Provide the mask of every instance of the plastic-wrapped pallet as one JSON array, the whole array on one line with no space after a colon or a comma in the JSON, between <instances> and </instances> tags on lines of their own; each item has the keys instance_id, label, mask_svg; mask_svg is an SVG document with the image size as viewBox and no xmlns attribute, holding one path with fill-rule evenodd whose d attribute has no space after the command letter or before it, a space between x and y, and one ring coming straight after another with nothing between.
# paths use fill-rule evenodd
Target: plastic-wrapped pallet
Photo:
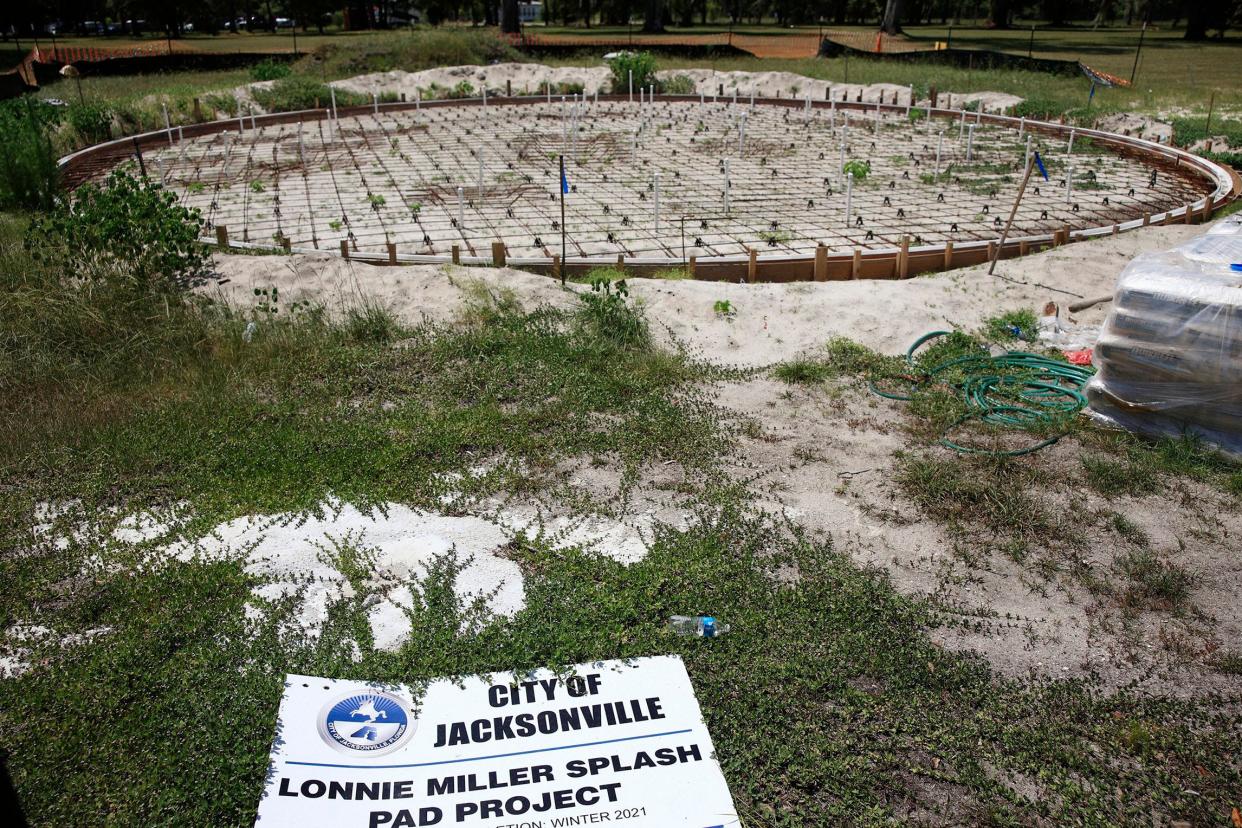
<instances>
[{"instance_id":1,"label":"plastic-wrapped pallet","mask_svg":"<svg viewBox=\"0 0 1242 828\"><path fill-rule=\"evenodd\" d=\"M1176 436L1191 430L1229 454L1242 459L1242 219L1241 215L1213 225L1212 230L1172 250L1137 257L1124 269L1116 288L1113 305L1094 350L1099 371L1085 389L1095 418L1150 436Z\"/></svg>"}]
</instances>

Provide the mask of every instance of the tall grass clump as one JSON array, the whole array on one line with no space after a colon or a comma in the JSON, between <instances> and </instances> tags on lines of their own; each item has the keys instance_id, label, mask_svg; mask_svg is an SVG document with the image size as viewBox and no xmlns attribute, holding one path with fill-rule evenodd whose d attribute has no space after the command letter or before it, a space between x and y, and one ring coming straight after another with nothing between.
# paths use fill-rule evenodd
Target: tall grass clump
<instances>
[{"instance_id":1,"label":"tall grass clump","mask_svg":"<svg viewBox=\"0 0 1242 828\"><path fill-rule=\"evenodd\" d=\"M580 294L581 303L577 315L579 330L591 340L606 349L641 351L649 350L651 343L649 330L642 311L629 302L628 286L624 280L612 281L606 278L592 279L590 292Z\"/></svg>"},{"instance_id":2,"label":"tall grass clump","mask_svg":"<svg viewBox=\"0 0 1242 828\"><path fill-rule=\"evenodd\" d=\"M83 378L108 381L137 371L137 363L169 362L204 339L203 320L182 300L186 286L206 273L210 258L196 239L202 219L176 203L175 197L155 185L118 170L104 186L87 185L31 221L6 216L0 224L0 396L15 400L56 384L71 385Z\"/></svg>"},{"instance_id":3,"label":"tall grass clump","mask_svg":"<svg viewBox=\"0 0 1242 828\"><path fill-rule=\"evenodd\" d=\"M51 107L29 98L25 98L0 105L0 208L48 209L52 206L59 184L59 174L55 149L50 135L57 114Z\"/></svg>"}]
</instances>

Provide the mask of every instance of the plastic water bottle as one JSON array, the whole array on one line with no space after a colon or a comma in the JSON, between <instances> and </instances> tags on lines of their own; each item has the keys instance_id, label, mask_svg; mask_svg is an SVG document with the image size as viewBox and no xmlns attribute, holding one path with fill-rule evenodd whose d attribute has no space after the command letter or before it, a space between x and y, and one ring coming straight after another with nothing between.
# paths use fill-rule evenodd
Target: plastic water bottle
<instances>
[{"instance_id":1,"label":"plastic water bottle","mask_svg":"<svg viewBox=\"0 0 1242 828\"><path fill-rule=\"evenodd\" d=\"M713 638L728 632L730 628L728 624L720 624L714 616L688 616L674 615L669 620L669 626L676 634L709 638Z\"/></svg>"}]
</instances>

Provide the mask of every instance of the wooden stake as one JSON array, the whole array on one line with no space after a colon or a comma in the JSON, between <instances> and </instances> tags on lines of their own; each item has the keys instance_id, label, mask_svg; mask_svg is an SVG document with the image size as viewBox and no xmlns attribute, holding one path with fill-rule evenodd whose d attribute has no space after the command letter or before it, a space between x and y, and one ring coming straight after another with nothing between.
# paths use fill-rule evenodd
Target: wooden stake
<instances>
[{"instance_id":1,"label":"wooden stake","mask_svg":"<svg viewBox=\"0 0 1242 828\"><path fill-rule=\"evenodd\" d=\"M695 255L691 255L688 260L688 275L692 278L696 278L697 258Z\"/></svg>"},{"instance_id":2,"label":"wooden stake","mask_svg":"<svg viewBox=\"0 0 1242 828\"><path fill-rule=\"evenodd\" d=\"M461 261L460 245L455 244L451 246L451 260L454 265L459 265Z\"/></svg>"},{"instance_id":3,"label":"wooden stake","mask_svg":"<svg viewBox=\"0 0 1242 828\"><path fill-rule=\"evenodd\" d=\"M910 240L908 236L903 236L899 256L898 276L903 279L908 278L909 266L909 250Z\"/></svg>"},{"instance_id":4,"label":"wooden stake","mask_svg":"<svg viewBox=\"0 0 1242 828\"><path fill-rule=\"evenodd\" d=\"M340 242L340 249L341 255L343 259L348 260L350 256L347 240L342 239Z\"/></svg>"},{"instance_id":5,"label":"wooden stake","mask_svg":"<svg viewBox=\"0 0 1242 828\"><path fill-rule=\"evenodd\" d=\"M999 245L996 246L995 256L991 255L992 244L989 242L990 263L988 275L993 275L997 261L1002 253L1005 243L1013 224L1020 201L1023 196L1034 167L1035 154L1033 153L1027 161L1025 174L1014 202L1007 222L1001 236Z\"/></svg>"},{"instance_id":6,"label":"wooden stake","mask_svg":"<svg viewBox=\"0 0 1242 828\"><path fill-rule=\"evenodd\" d=\"M227 248L229 245L228 228L224 225L217 225L216 230L217 243L222 248Z\"/></svg>"},{"instance_id":7,"label":"wooden stake","mask_svg":"<svg viewBox=\"0 0 1242 828\"><path fill-rule=\"evenodd\" d=\"M747 277L747 282L755 282L757 275L757 251L752 247L749 251L749 255Z\"/></svg>"},{"instance_id":8,"label":"wooden stake","mask_svg":"<svg viewBox=\"0 0 1242 828\"><path fill-rule=\"evenodd\" d=\"M823 243L819 243L816 248L814 262L814 281L827 281L827 248Z\"/></svg>"},{"instance_id":9,"label":"wooden stake","mask_svg":"<svg viewBox=\"0 0 1242 828\"><path fill-rule=\"evenodd\" d=\"M388 263L391 265L397 265L397 247L395 243L389 242L387 243Z\"/></svg>"},{"instance_id":10,"label":"wooden stake","mask_svg":"<svg viewBox=\"0 0 1242 828\"><path fill-rule=\"evenodd\" d=\"M862 253L860 248L855 247L853 251L852 263L851 278L855 280L861 278L862 258Z\"/></svg>"},{"instance_id":11,"label":"wooden stake","mask_svg":"<svg viewBox=\"0 0 1242 828\"><path fill-rule=\"evenodd\" d=\"M945 243L944 256L944 270L951 270L953 267L954 249L954 245L952 241L948 241Z\"/></svg>"},{"instance_id":12,"label":"wooden stake","mask_svg":"<svg viewBox=\"0 0 1242 828\"><path fill-rule=\"evenodd\" d=\"M503 241L494 241L492 244L492 257L494 266L503 268L506 264L506 250Z\"/></svg>"}]
</instances>

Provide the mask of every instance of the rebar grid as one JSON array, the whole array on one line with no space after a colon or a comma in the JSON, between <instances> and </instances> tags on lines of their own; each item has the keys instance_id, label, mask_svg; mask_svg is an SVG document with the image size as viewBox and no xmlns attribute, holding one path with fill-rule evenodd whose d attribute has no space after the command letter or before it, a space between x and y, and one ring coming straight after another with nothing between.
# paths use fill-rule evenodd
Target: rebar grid
<instances>
[{"instance_id":1,"label":"rebar grid","mask_svg":"<svg viewBox=\"0 0 1242 828\"><path fill-rule=\"evenodd\" d=\"M1211 191L1206 181L1193 173L1114 153L1082 139L1072 141L978 122L967 112L956 118L910 118L896 112L677 101L634 102L561 99L535 104L385 110L344 118L233 129L160 147L152 160L186 205L200 208L210 225L225 225L245 241L334 249L344 240L355 253L383 254L391 242L403 253L447 255L452 245L473 256L501 241L511 257L547 257L561 252L558 155L567 157L566 242L570 257L714 257L760 252L806 255L822 242L831 252L891 248L908 239L913 245L996 239L1014 198L1030 148L1041 153L1051 181L1034 178L1018 212L1010 238L1109 225L1192 202ZM842 160L868 162L871 171L850 184L842 173Z\"/></svg>"}]
</instances>

